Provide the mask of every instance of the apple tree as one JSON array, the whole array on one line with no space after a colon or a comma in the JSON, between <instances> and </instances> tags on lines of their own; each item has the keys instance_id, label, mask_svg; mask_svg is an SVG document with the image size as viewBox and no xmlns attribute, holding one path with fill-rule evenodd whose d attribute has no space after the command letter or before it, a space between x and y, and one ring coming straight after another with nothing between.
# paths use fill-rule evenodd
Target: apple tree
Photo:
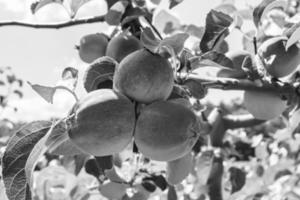
<instances>
[{"instance_id":1,"label":"apple tree","mask_svg":"<svg viewBox=\"0 0 300 200\"><path fill-rule=\"evenodd\" d=\"M76 12L90 0L40 0L32 4L31 10L34 14L41 8L53 3L62 5L70 15L70 21L56 24L33 24L21 22L1 22L0 26L19 26L46 29L56 29L90 23L106 23L114 28L110 35L101 32L86 35L78 39L77 49L79 58L88 65L82 82L87 94L79 98L75 92L78 80L78 70L70 66L62 71L61 84L54 87L27 82L46 102L53 103L53 96L57 90L65 90L74 96L76 102L65 118L48 121L34 121L23 126L11 136L2 159L2 176L8 200L47 199L47 194L40 195L36 188L47 187L47 181L37 182L34 175L40 170L47 170L55 175L62 173L62 168L54 168L48 163L41 166L41 158L51 155L60 165L73 170L68 176L71 181L65 184L66 199L152 199L158 196L162 199L209 199L213 200L242 199L300 199L299 182L299 107L300 83L298 67L300 63L299 39L300 41L299 0L264 0L255 7L240 11L232 3L225 1L207 14L204 28L191 24L175 24L171 21L166 23L162 32L153 25L153 15L161 0L106 0L108 10L105 15L84 19L77 19ZM243 101L233 101L216 105L209 101L210 92L218 90L224 96L228 90L242 91ZM243 46L237 51L230 50L227 38L235 30L243 32ZM93 176L96 181L94 187L83 188L74 181L82 171ZM253 21L255 30L244 33L242 27L245 21ZM169 0L169 10L179 4L184 0ZM270 34L274 27L279 31Z\"/></svg>"}]
</instances>

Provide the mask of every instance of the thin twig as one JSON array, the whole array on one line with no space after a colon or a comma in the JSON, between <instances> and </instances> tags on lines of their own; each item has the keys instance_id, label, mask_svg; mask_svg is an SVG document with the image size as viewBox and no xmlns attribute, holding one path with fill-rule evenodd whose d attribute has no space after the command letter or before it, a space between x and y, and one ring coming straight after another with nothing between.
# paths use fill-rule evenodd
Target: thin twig
<instances>
[{"instance_id":1,"label":"thin twig","mask_svg":"<svg viewBox=\"0 0 300 200\"><path fill-rule=\"evenodd\" d=\"M105 15L100 15L102 16L97 16L89 18L80 19L72 20L60 23L46 24L34 24L25 22L15 21L0 21L0 27L9 26L17 26L33 28L42 29L57 29L69 27L77 25L92 23L103 22L105 21Z\"/></svg>"}]
</instances>

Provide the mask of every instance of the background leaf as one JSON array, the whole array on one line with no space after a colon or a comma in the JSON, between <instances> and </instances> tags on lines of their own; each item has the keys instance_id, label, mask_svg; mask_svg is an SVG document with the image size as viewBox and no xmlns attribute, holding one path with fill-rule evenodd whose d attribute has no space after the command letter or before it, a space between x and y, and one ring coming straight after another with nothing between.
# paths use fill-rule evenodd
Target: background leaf
<instances>
[{"instance_id":1,"label":"background leaf","mask_svg":"<svg viewBox=\"0 0 300 200\"><path fill-rule=\"evenodd\" d=\"M261 21L261 19L265 17L268 12L274 8L280 7L284 8L287 4L285 1L279 0L264 0L257 6L256 6L253 12L253 20L256 27L258 27Z\"/></svg>"},{"instance_id":2,"label":"background leaf","mask_svg":"<svg viewBox=\"0 0 300 200\"><path fill-rule=\"evenodd\" d=\"M125 12L126 8L128 5L129 4L128 1L124 0L123 1L119 1L114 4L109 10L105 17L105 21L110 25L119 25L121 21L122 17Z\"/></svg>"},{"instance_id":3,"label":"background leaf","mask_svg":"<svg viewBox=\"0 0 300 200\"><path fill-rule=\"evenodd\" d=\"M32 88L35 91L44 99L48 102L52 104L53 102L53 97L56 90L56 88L52 87L44 86L36 84L31 84L29 81L28 83Z\"/></svg>"},{"instance_id":4,"label":"background leaf","mask_svg":"<svg viewBox=\"0 0 300 200\"><path fill-rule=\"evenodd\" d=\"M221 12L218 12L214 10L212 10L207 14L206 21L205 32L200 43L200 50L204 53L211 50L226 37L229 33L228 28L234 20L229 16Z\"/></svg>"},{"instance_id":5,"label":"background leaf","mask_svg":"<svg viewBox=\"0 0 300 200\"><path fill-rule=\"evenodd\" d=\"M184 0L169 0L169 9L171 9L176 6L180 3L184 2L182 1Z\"/></svg>"},{"instance_id":6,"label":"background leaf","mask_svg":"<svg viewBox=\"0 0 300 200\"><path fill-rule=\"evenodd\" d=\"M290 47L295 44L300 40L300 27L296 29L291 35L288 40L286 44L285 49L288 50L289 48Z\"/></svg>"},{"instance_id":7,"label":"background leaf","mask_svg":"<svg viewBox=\"0 0 300 200\"><path fill-rule=\"evenodd\" d=\"M175 53L176 54L177 54L182 50L184 46L184 42L186 41L189 36L188 34L184 33L179 33L172 36L168 37L164 39L160 42L159 46L168 46L172 47Z\"/></svg>"},{"instance_id":8,"label":"background leaf","mask_svg":"<svg viewBox=\"0 0 300 200\"><path fill-rule=\"evenodd\" d=\"M246 180L246 173L242 170L238 168L234 167L232 167L229 169L230 175L230 181L232 186L231 191L231 193L234 193L242 189L242 188L245 184Z\"/></svg>"},{"instance_id":9,"label":"background leaf","mask_svg":"<svg viewBox=\"0 0 300 200\"><path fill-rule=\"evenodd\" d=\"M49 4L53 3L57 3L63 5L63 0L40 0L36 2L31 4L31 10L32 14L34 14L41 8Z\"/></svg>"},{"instance_id":10,"label":"background leaf","mask_svg":"<svg viewBox=\"0 0 300 200\"><path fill-rule=\"evenodd\" d=\"M151 51L151 52L155 53L157 52L160 41L161 40L157 39L152 31L149 27L146 27L143 31L141 35L141 41L144 47Z\"/></svg>"},{"instance_id":11,"label":"background leaf","mask_svg":"<svg viewBox=\"0 0 300 200\"><path fill-rule=\"evenodd\" d=\"M70 3L71 13L72 11L71 16L71 18L75 17L75 16L77 12L80 8L82 6L87 3L91 1L92 0L72 0Z\"/></svg>"},{"instance_id":12,"label":"background leaf","mask_svg":"<svg viewBox=\"0 0 300 200\"><path fill-rule=\"evenodd\" d=\"M38 122L33 122L24 126L18 131L13 135L8 144L5 152L2 159L3 170L2 173L4 182L6 189L6 193L9 199L17 199L31 200L31 194L30 189L28 183L26 179L25 168L26 162L35 144L44 136L50 128L52 123L48 121L36 121Z\"/></svg>"}]
</instances>

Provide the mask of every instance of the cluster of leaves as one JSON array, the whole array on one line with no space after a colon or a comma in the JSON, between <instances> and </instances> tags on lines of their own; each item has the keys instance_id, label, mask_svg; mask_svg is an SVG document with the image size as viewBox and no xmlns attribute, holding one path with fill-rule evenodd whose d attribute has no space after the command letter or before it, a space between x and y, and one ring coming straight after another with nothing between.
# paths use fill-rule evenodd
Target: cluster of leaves
<instances>
[{"instance_id":1,"label":"cluster of leaves","mask_svg":"<svg viewBox=\"0 0 300 200\"><path fill-rule=\"evenodd\" d=\"M53 121L38 121L27 124L13 134L9 142L2 159L2 173L7 195L9 199L31 200L33 191L35 198L46 198L40 196L35 183L38 179L33 178L35 173L41 173L40 178L45 173L68 174L68 183L77 182L69 186L65 185L68 198L75 199L89 199L95 191L98 197L113 195L120 199L139 199L147 199L157 195L165 195L167 199L173 200L182 195L187 199L205 199L207 195L211 199L256 199L264 197L269 199L274 197L283 198L299 198L300 193L297 189L299 177L296 170L299 152L299 145L296 139L299 131L299 101L297 93L293 94L290 108L282 118L266 121L256 119L246 114L244 108L240 105L233 109L225 108L204 107L199 100L205 97L207 88L236 89L243 90L265 88L281 92L291 88L295 93L294 86L298 79L285 83L274 79L264 72L260 71L260 67L247 58L238 69L234 67L234 63L225 54L224 47L225 39L233 29L241 30L243 20L252 19L256 27L256 35L251 42L253 53L257 53L257 45L267 37L266 30L269 26L276 24L282 28L282 32L288 39L285 45L286 50L299 41L299 23L294 22L290 19L296 15L295 6L289 5L282 1L266 0L253 9L253 16L246 15L247 12L238 11L232 4L224 4L209 12L206 18L205 27L198 27L190 25L182 25L176 29L172 24L167 23L164 32L168 37L163 38L151 23L153 11L147 8L145 1L141 0L130 1L122 0L111 1L107 0L108 10L104 20L110 25L119 26L130 31L134 36L139 37L144 47L155 53L169 57L176 72L176 93L180 96L195 101L194 108L203 119L203 125L207 125L207 136L199 139L193 150L193 170L185 181L175 187L168 185L165 179L165 173L162 169L161 163L150 161L137 153L132 153L132 147L126 150L127 156L122 154L118 160L114 157L92 157L79 151L68 139L66 119L61 119ZM77 98L74 92L77 84L78 70L68 66L62 73L62 80L57 86L49 87L28 83L48 102L53 104L53 96L57 89L63 89L73 94ZM64 6L70 14L70 18L74 18L79 8L90 0L81 0L65 1L61 0L42 0L32 4L31 8L33 13L37 12L40 8L51 3L58 3ZM89 189L80 185L78 176L85 171L93 176L97 184ZM193 71L208 66L209 70L218 69L217 77L202 76L194 76ZM71 174L45 160L47 164L42 164L45 155L57 155L53 160L73 173ZM190 35L198 37L199 41L194 49L184 48L184 44ZM279 23L278 16L267 16L275 10L287 14L285 20ZM188 88L186 82L190 79L197 79L198 86ZM170 9L182 1L171 0ZM40 183L47 189L47 179ZM10 76L11 84L19 80ZM141 26L144 19L150 27ZM280 187L280 192L276 193L274 188ZM263 87L256 86L258 79ZM158 4L161 2L152 0L152 4ZM176 33L177 29L185 32ZM245 35L248 39L253 36Z\"/></svg>"}]
</instances>

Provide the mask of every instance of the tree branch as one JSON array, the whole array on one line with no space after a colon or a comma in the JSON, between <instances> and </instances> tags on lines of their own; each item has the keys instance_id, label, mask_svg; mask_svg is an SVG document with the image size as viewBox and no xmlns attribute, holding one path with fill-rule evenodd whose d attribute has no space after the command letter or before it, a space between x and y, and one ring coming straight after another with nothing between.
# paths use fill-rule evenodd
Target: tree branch
<instances>
[{"instance_id":1,"label":"tree branch","mask_svg":"<svg viewBox=\"0 0 300 200\"><path fill-rule=\"evenodd\" d=\"M185 80L191 79L200 83L209 88L221 89L224 90L242 90L263 91L267 91L274 92L282 94L296 94L299 86L299 83L290 84L286 83L278 82L268 83L264 83L264 84L251 81L252 80L244 79L225 78L215 77L201 76L197 74L189 73L181 73L178 75L180 79Z\"/></svg>"},{"instance_id":2,"label":"tree branch","mask_svg":"<svg viewBox=\"0 0 300 200\"><path fill-rule=\"evenodd\" d=\"M77 25L85 24L90 23L104 22L105 20L105 15L100 15L102 16L97 16L89 18L80 19L72 20L60 23L46 24L34 24L25 22L13 21L0 21L0 27L7 26L17 26L33 28L42 29L57 29L69 27Z\"/></svg>"},{"instance_id":3,"label":"tree branch","mask_svg":"<svg viewBox=\"0 0 300 200\"><path fill-rule=\"evenodd\" d=\"M212 165L207 182L208 190L208 194L210 198L210 200L223 200L222 195L222 178L224 169L222 157L216 157L216 156L213 158Z\"/></svg>"},{"instance_id":4,"label":"tree branch","mask_svg":"<svg viewBox=\"0 0 300 200\"><path fill-rule=\"evenodd\" d=\"M258 125L265 122L265 120L262 120L254 118L251 114L244 114L242 115L227 115L223 117L224 123L227 129L233 129L240 128L244 128L253 126Z\"/></svg>"}]
</instances>

